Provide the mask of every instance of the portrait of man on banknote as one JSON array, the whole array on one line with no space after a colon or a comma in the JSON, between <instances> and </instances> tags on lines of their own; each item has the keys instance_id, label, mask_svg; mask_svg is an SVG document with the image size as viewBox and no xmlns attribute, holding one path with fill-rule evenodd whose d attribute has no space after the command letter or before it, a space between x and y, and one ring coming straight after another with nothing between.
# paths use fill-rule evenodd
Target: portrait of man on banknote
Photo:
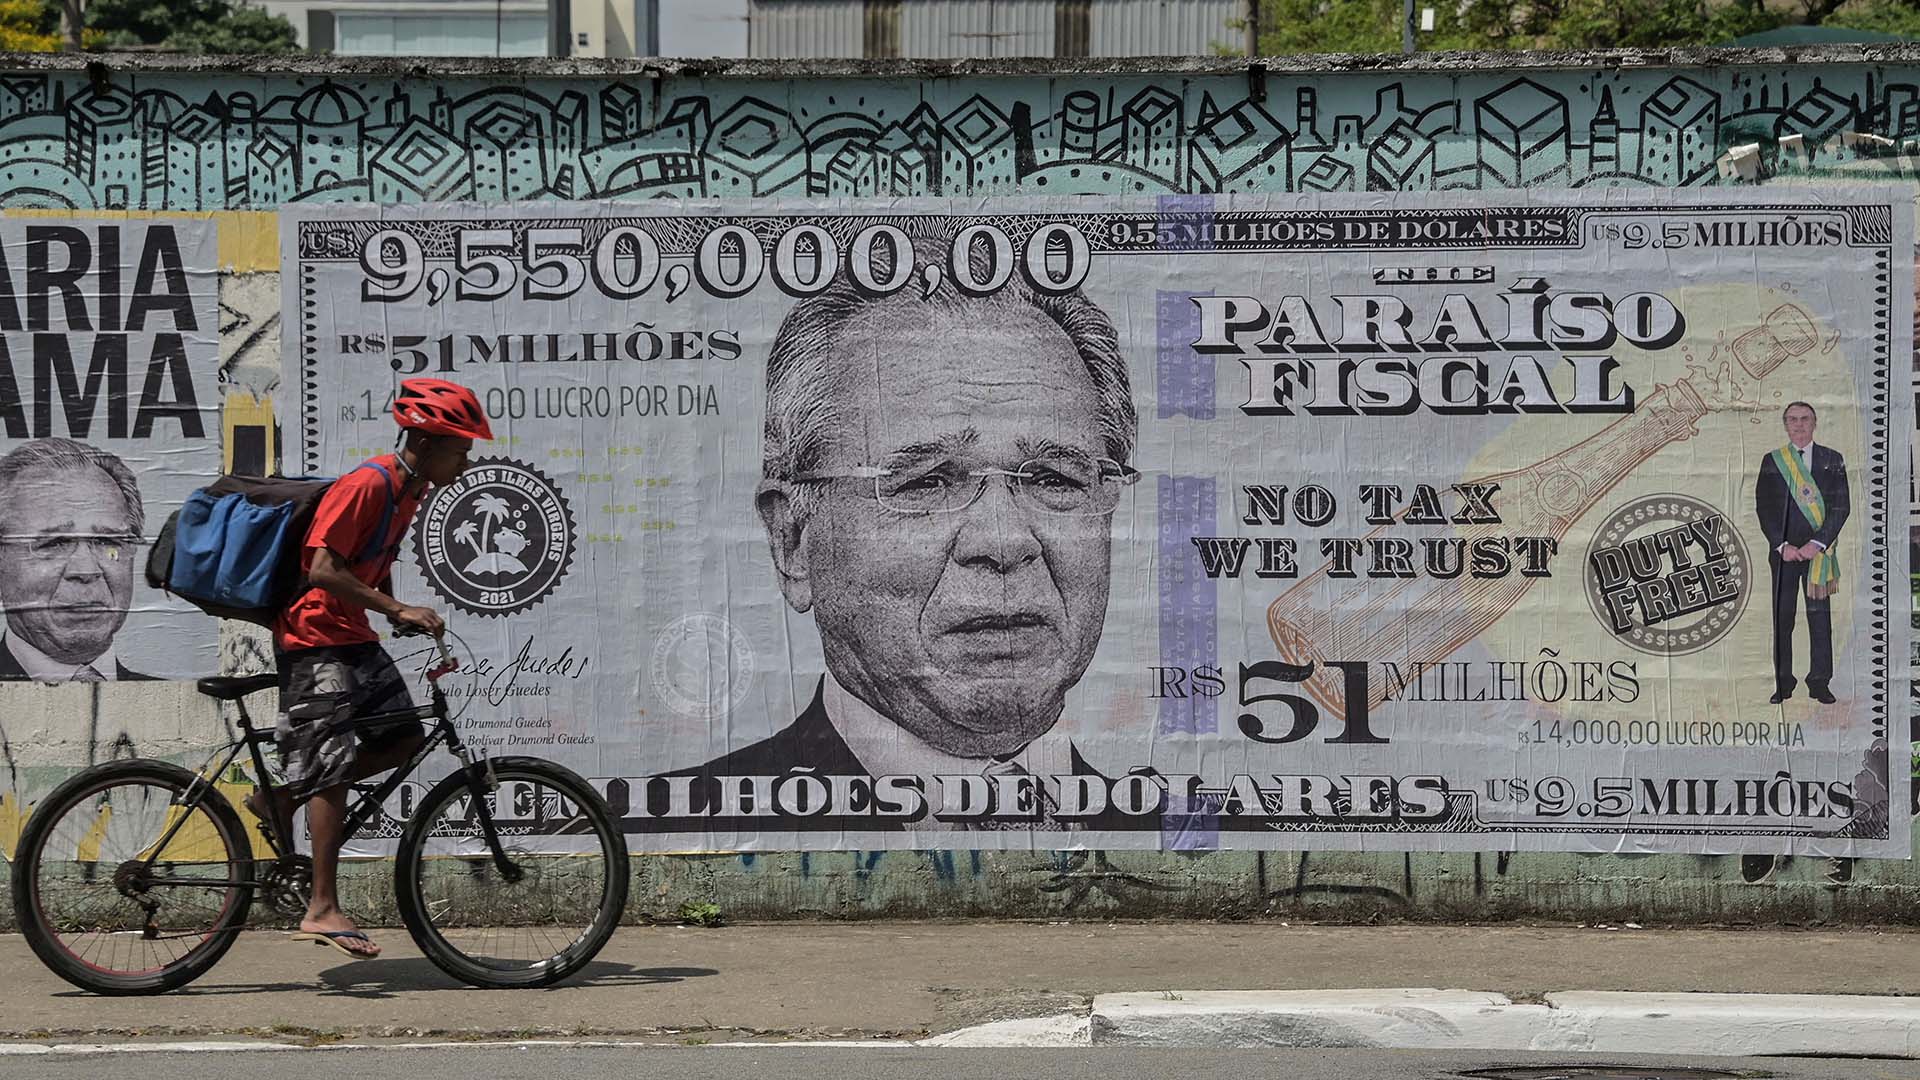
<instances>
[{"instance_id":1,"label":"portrait of man on banknote","mask_svg":"<svg viewBox=\"0 0 1920 1080\"><path fill-rule=\"evenodd\" d=\"M6 620L0 628L0 679L55 683L150 679L119 661L113 644L131 609L134 557L145 518L140 490L133 473L116 454L67 438L41 438L22 443L0 458L0 508L7 524L0 526L0 605Z\"/></svg>"},{"instance_id":2,"label":"portrait of man on banknote","mask_svg":"<svg viewBox=\"0 0 1920 1080\"><path fill-rule=\"evenodd\" d=\"M846 279L794 306L776 335L768 362L762 479L755 496L781 590L792 610L813 616L828 668L806 709L789 727L696 770L708 776L768 775L798 768L859 775L966 773L1019 758L1032 773L1086 771L1066 732L1056 732L1068 693L1085 673L1100 640L1109 604L1112 518L1138 474L1131 464L1138 423L1128 373L1110 317L1078 291L1047 296L1016 277L996 293L973 297L952 287L872 298ZM945 261L941 245L924 239L916 261Z\"/></svg>"}]
</instances>

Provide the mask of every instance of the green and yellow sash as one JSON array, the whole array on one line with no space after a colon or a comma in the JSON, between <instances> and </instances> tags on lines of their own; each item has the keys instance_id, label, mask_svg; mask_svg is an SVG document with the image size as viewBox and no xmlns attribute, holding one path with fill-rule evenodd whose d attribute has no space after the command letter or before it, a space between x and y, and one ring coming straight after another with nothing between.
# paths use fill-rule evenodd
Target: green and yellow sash
<instances>
[{"instance_id":1,"label":"green and yellow sash","mask_svg":"<svg viewBox=\"0 0 1920 1080\"><path fill-rule=\"evenodd\" d=\"M1789 444L1773 452L1774 463L1786 480L1796 506L1816 531L1822 527L1826 513L1823 496L1803 465L1799 453ZM1810 598L1819 599L1828 597L1837 591L1840 576L1838 563L1832 548L1821 551L1811 560L1805 594Z\"/></svg>"}]
</instances>

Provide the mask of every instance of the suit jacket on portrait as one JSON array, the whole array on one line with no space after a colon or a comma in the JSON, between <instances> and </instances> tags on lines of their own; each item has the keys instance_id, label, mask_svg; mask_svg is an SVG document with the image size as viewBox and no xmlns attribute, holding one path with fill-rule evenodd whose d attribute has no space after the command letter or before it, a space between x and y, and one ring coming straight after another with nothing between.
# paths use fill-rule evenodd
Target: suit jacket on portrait
<instances>
[{"instance_id":1,"label":"suit jacket on portrait","mask_svg":"<svg viewBox=\"0 0 1920 1080\"><path fill-rule=\"evenodd\" d=\"M1816 442L1813 447L1811 479L1819 490L1825 505L1825 520L1817 531L1796 506L1787 481L1776 465L1771 452L1762 459L1756 486L1756 503L1759 520L1767 539L1769 551L1775 558L1782 543L1800 546L1817 539L1825 548L1833 547L1850 513L1850 500L1845 462L1840 453Z\"/></svg>"},{"instance_id":2,"label":"suit jacket on portrait","mask_svg":"<svg viewBox=\"0 0 1920 1080\"><path fill-rule=\"evenodd\" d=\"M782 776L794 769L808 769L816 776L869 776L869 772L840 735L824 704L824 678L809 705L794 722L767 738L693 768L666 773L660 777L693 777L692 808L696 816L709 813L717 796L719 776ZM756 818L743 823L780 831L905 831L906 824L898 820L877 816L831 818L819 815L806 817ZM1110 808L1101 814L1075 820L1089 831L1159 831L1161 824L1160 814L1124 815ZM642 819L648 831L698 831L701 820L648 818ZM1107 778L1088 764L1075 746L1070 754L1073 775Z\"/></svg>"},{"instance_id":3,"label":"suit jacket on portrait","mask_svg":"<svg viewBox=\"0 0 1920 1080\"><path fill-rule=\"evenodd\" d=\"M10 638L5 635L0 635L0 681L29 681L30 677L21 663L14 655L9 644ZM156 681L157 677L131 670L116 660L115 680L120 681Z\"/></svg>"}]
</instances>

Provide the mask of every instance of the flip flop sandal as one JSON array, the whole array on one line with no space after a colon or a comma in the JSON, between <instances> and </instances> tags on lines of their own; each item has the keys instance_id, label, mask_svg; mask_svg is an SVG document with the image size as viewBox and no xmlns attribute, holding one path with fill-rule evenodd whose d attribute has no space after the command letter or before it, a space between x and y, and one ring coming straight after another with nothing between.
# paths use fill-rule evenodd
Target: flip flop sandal
<instances>
[{"instance_id":1,"label":"flip flop sandal","mask_svg":"<svg viewBox=\"0 0 1920 1080\"><path fill-rule=\"evenodd\" d=\"M371 939L359 930L346 931L300 932L290 935L293 941L310 941L321 946L330 947L353 960L367 960L376 958L377 954L368 954L354 951L344 944L343 940L358 940L372 944Z\"/></svg>"}]
</instances>

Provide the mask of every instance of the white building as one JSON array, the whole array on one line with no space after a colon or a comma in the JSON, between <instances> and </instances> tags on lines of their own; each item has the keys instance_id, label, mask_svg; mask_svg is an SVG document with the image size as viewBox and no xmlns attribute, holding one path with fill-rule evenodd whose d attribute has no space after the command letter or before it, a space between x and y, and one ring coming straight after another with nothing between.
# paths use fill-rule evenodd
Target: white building
<instances>
[{"instance_id":1,"label":"white building","mask_svg":"<svg viewBox=\"0 0 1920 1080\"><path fill-rule=\"evenodd\" d=\"M260 0L268 11L288 17L305 47L344 56L544 56L627 57L641 56L742 57L748 55L748 0L567 0L556 10L548 0Z\"/></svg>"},{"instance_id":2,"label":"white building","mask_svg":"<svg viewBox=\"0 0 1920 1080\"><path fill-rule=\"evenodd\" d=\"M747 55L759 58L906 58L1105 57L1163 55L1211 55L1222 48L1243 49L1243 34L1227 24L1245 15L1245 0L748 0Z\"/></svg>"},{"instance_id":3,"label":"white building","mask_svg":"<svg viewBox=\"0 0 1920 1080\"><path fill-rule=\"evenodd\" d=\"M306 47L343 55L489 56L848 58L1086 57L1209 54L1242 46L1240 34L1228 24L1244 14L1245 0L260 0L267 9L290 19Z\"/></svg>"}]
</instances>

